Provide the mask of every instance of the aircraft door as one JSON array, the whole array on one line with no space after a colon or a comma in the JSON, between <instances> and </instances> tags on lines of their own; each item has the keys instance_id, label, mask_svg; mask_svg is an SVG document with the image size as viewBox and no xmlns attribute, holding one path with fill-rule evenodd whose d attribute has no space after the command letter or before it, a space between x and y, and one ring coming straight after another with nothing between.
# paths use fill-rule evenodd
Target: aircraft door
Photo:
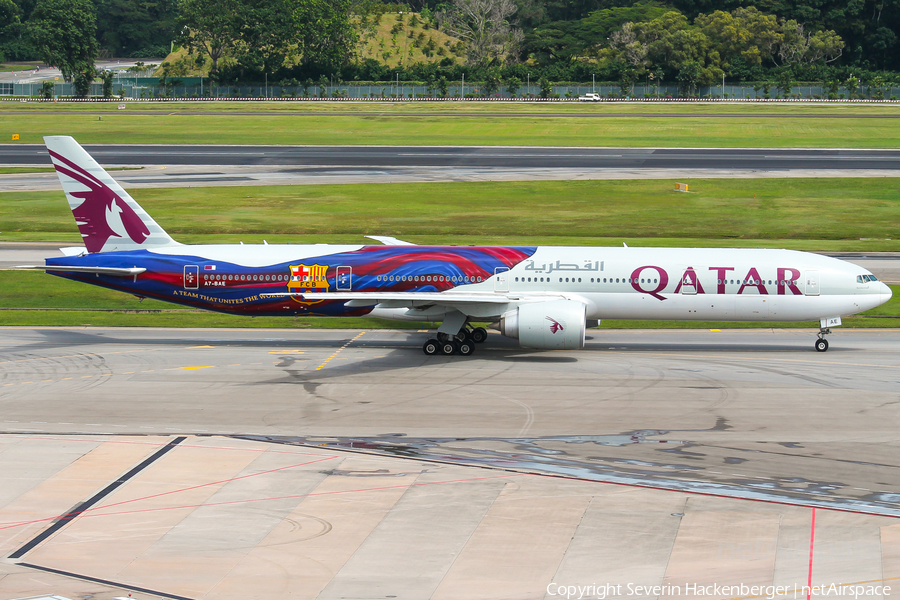
<instances>
[{"instance_id":1,"label":"aircraft door","mask_svg":"<svg viewBox=\"0 0 900 600\"><path fill-rule=\"evenodd\" d=\"M805 294L808 296L818 296L820 287L819 284L819 273L816 271L806 271L806 279Z\"/></svg>"},{"instance_id":2,"label":"aircraft door","mask_svg":"<svg viewBox=\"0 0 900 600\"><path fill-rule=\"evenodd\" d=\"M694 272L685 273L681 282L681 294L686 295L696 295L697 289L695 279L690 276Z\"/></svg>"},{"instance_id":3,"label":"aircraft door","mask_svg":"<svg viewBox=\"0 0 900 600\"><path fill-rule=\"evenodd\" d=\"M336 291L352 291L352 266L339 266L336 270Z\"/></svg>"},{"instance_id":4,"label":"aircraft door","mask_svg":"<svg viewBox=\"0 0 900 600\"><path fill-rule=\"evenodd\" d=\"M196 265L185 265L183 272L183 285L184 289L199 289L199 267Z\"/></svg>"},{"instance_id":5,"label":"aircraft door","mask_svg":"<svg viewBox=\"0 0 900 600\"><path fill-rule=\"evenodd\" d=\"M497 267L495 270L495 279L494 284L495 292L509 292L509 267Z\"/></svg>"}]
</instances>

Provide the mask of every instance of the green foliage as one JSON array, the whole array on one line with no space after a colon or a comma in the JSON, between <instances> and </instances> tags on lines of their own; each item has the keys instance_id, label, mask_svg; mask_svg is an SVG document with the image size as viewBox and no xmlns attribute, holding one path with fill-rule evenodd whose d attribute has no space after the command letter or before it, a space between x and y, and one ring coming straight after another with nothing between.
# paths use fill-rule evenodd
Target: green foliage
<instances>
[{"instance_id":1,"label":"green foliage","mask_svg":"<svg viewBox=\"0 0 900 600\"><path fill-rule=\"evenodd\" d=\"M522 80L512 75L512 77L505 78L504 83L506 90L509 95L514 97L522 86Z\"/></svg>"},{"instance_id":2,"label":"green foliage","mask_svg":"<svg viewBox=\"0 0 900 600\"><path fill-rule=\"evenodd\" d=\"M96 6L97 18L98 43L107 55L118 57L165 57L168 52L170 43L176 34L176 3L172 0L93 0Z\"/></svg>"},{"instance_id":3,"label":"green foliage","mask_svg":"<svg viewBox=\"0 0 900 600\"><path fill-rule=\"evenodd\" d=\"M613 7L593 12L585 18L575 21L558 21L540 26L525 36L523 52L531 56L540 64L549 64L556 61L569 61L603 44L613 32L630 22L637 23L648 21L660 16L668 10L659 2L638 2L631 6Z\"/></svg>"},{"instance_id":4,"label":"green foliage","mask_svg":"<svg viewBox=\"0 0 900 600\"><path fill-rule=\"evenodd\" d=\"M499 69L494 68L489 70L484 79L483 90L483 96L492 96L500 90L501 82Z\"/></svg>"},{"instance_id":5,"label":"green foliage","mask_svg":"<svg viewBox=\"0 0 900 600\"><path fill-rule=\"evenodd\" d=\"M178 21L181 32L177 42L192 52L208 56L211 62L210 77L215 80L218 76L218 64L220 59L233 48L237 38L238 28L238 17L241 6L238 0L178 0Z\"/></svg>"},{"instance_id":6,"label":"green foliage","mask_svg":"<svg viewBox=\"0 0 900 600\"><path fill-rule=\"evenodd\" d=\"M553 94L553 87L550 81L547 78L543 77L538 81L538 85L540 89L540 94L542 98L550 98Z\"/></svg>"},{"instance_id":7,"label":"green foliage","mask_svg":"<svg viewBox=\"0 0 900 600\"><path fill-rule=\"evenodd\" d=\"M102 81L102 93L104 98L108 99L112 98L113 93L112 93L114 74L112 71L103 71L99 74Z\"/></svg>"},{"instance_id":8,"label":"green foliage","mask_svg":"<svg viewBox=\"0 0 900 600\"><path fill-rule=\"evenodd\" d=\"M53 93L55 85L54 81L50 80L46 80L42 82L40 94L42 98L47 99L53 98Z\"/></svg>"},{"instance_id":9,"label":"green foliage","mask_svg":"<svg viewBox=\"0 0 900 600\"><path fill-rule=\"evenodd\" d=\"M80 97L84 97L84 79L93 77L94 61L98 51L96 36L96 18L91 0L38 0L29 22L29 31L34 44L44 61L51 66L58 67L66 80L74 79ZM86 84L90 85L90 78Z\"/></svg>"}]
</instances>

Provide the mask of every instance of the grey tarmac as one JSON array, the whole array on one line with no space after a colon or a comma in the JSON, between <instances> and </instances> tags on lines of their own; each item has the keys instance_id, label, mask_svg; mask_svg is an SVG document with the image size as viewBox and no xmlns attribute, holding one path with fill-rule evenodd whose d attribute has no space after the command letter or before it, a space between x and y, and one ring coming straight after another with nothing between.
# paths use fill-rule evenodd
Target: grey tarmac
<instances>
[{"instance_id":1,"label":"grey tarmac","mask_svg":"<svg viewBox=\"0 0 900 600\"><path fill-rule=\"evenodd\" d=\"M813 507L817 512L813 583L896 585L900 576L900 466L896 425L900 412L900 332L837 329L826 354L813 351L814 330L638 331L590 330L586 349L576 352L531 352L495 334L471 357L425 357L419 347L428 333L398 331L202 330L69 328L4 328L0 330L0 475L0 596L10 598L53 592L72 598L89 592L104 600L131 590L135 597L232 598L556 598L561 585L620 585L609 597L665 598L697 585L804 585L807 580ZM103 500L71 516L54 535L17 555L56 518L104 490ZM652 593L633 594L635 586L670 586ZM744 597L739 588L707 597ZM128 471L129 479L109 490Z\"/></svg>"}]
</instances>

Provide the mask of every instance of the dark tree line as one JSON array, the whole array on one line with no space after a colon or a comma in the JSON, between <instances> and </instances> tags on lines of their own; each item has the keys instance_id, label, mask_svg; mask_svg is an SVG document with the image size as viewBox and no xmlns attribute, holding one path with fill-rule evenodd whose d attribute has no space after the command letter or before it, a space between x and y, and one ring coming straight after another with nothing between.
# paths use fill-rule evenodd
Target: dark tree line
<instances>
[{"instance_id":1,"label":"dark tree line","mask_svg":"<svg viewBox=\"0 0 900 600\"><path fill-rule=\"evenodd\" d=\"M161 58L167 55L176 30L176 9L175 0L97 0L54 2L43 0L0 0L0 60L42 60L40 44L31 36L39 16L48 12L57 12L59 28L66 29L69 14L77 14L82 21L85 13L93 13L95 29L92 35L84 31L79 35L95 37L98 57L138 58Z\"/></svg>"},{"instance_id":2,"label":"dark tree line","mask_svg":"<svg viewBox=\"0 0 900 600\"><path fill-rule=\"evenodd\" d=\"M501 81L521 79L563 81L616 80L626 86L639 80L662 79L684 83L686 89L719 80L723 74L731 81L844 81L850 78L895 79L900 71L900 0L517 0L409 0L404 4L390 4L377 0L0 0L0 60L53 60L72 80L98 57L163 58L174 44L189 47L220 81L311 80L324 77L346 81L402 79L422 81L456 80L465 72L468 80ZM468 44L465 65L453 60L389 68L375 59L360 60L354 51L367 13L412 9ZM479 25L477 10L483 10L502 25L489 31Z\"/></svg>"}]
</instances>

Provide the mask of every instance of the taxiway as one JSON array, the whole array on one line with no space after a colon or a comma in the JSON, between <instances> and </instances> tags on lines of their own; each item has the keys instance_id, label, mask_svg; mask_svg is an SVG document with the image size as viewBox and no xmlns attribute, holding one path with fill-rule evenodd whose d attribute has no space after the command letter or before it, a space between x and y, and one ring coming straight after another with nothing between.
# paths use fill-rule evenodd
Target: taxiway
<instances>
[{"instance_id":1,"label":"taxiway","mask_svg":"<svg viewBox=\"0 0 900 600\"><path fill-rule=\"evenodd\" d=\"M0 545L3 549L0 590L34 593L47 580L59 590L147 590L184 598L244 598L253 590L302 598L551 597L548 586L584 582L673 586L700 583L806 582L811 510L818 510L815 582L892 581L900 576L900 464L897 460L900 372L896 331L838 330L826 355L812 351L813 330L699 331L593 331L583 352L530 352L496 335L472 357L423 357L419 348L425 333L389 331L66 329L4 328L0 337L0 469L7 484L0 499ZM59 519L137 466L146 465L70 518ZM45 539L37 539L54 521L62 524ZM621 593L612 597L669 597Z\"/></svg>"}]
</instances>

